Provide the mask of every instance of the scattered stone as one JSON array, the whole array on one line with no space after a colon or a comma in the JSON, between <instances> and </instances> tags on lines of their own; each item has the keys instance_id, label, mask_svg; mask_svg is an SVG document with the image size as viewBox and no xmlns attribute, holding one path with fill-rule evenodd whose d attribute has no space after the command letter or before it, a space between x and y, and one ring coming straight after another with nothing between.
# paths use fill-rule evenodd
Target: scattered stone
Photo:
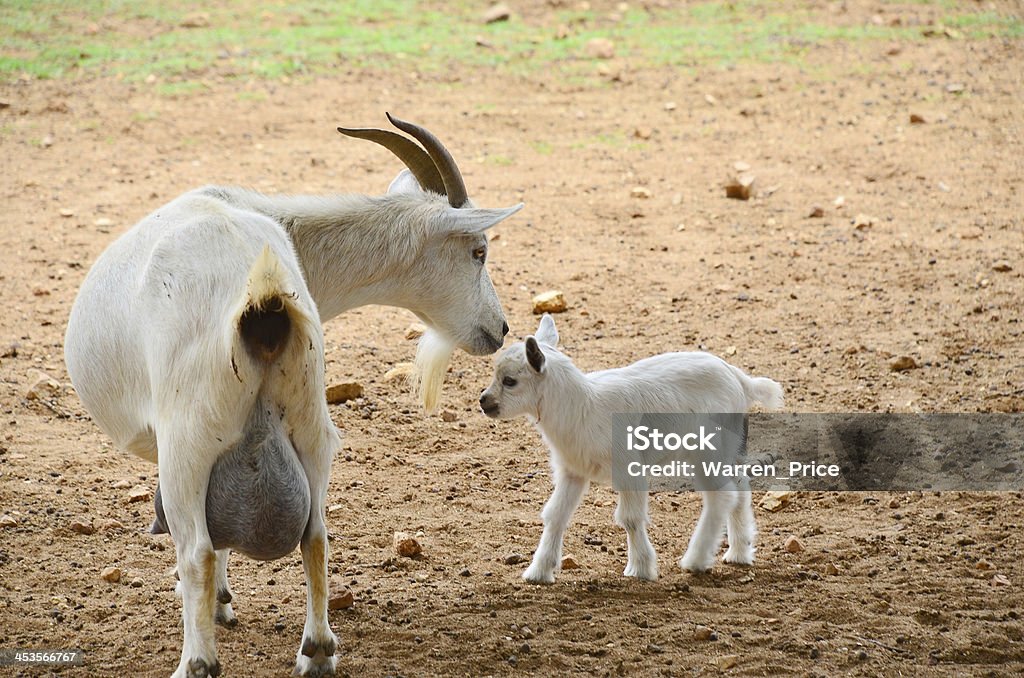
<instances>
[{"instance_id":1,"label":"scattered stone","mask_svg":"<svg viewBox=\"0 0 1024 678\"><path fill-rule=\"evenodd\" d=\"M980 559L975 565L975 569L985 571L993 569L993 565L988 561L984 559Z\"/></svg>"},{"instance_id":2,"label":"scattered stone","mask_svg":"<svg viewBox=\"0 0 1024 678\"><path fill-rule=\"evenodd\" d=\"M69 218L74 216L75 214L74 210L67 208L61 208L59 211L60 216L64 218Z\"/></svg>"},{"instance_id":3,"label":"scattered stone","mask_svg":"<svg viewBox=\"0 0 1024 678\"><path fill-rule=\"evenodd\" d=\"M651 137L653 132L651 128L647 127L637 127L632 134L636 138L647 140Z\"/></svg>"},{"instance_id":4,"label":"scattered stone","mask_svg":"<svg viewBox=\"0 0 1024 678\"><path fill-rule=\"evenodd\" d=\"M790 553L799 553L805 549L799 539L795 536L791 535L784 541L784 549Z\"/></svg>"},{"instance_id":5,"label":"scattered stone","mask_svg":"<svg viewBox=\"0 0 1024 678\"><path fill-rule=\"evenodd\" d=\"M407 533L403 532L395 532L393 541L394 547L397 554L402 557L415 558L422 554L422 546L416 539Z\"/></svg>"},{"instance_id":6,"label":"scattered stone","mask_svg":"<svg viewBox=\"0 0 1024 678\"><path fill-rule=\"evenodd\" d=\"M636 186L631 189L630 194L631 198L642 199L650 199L653 195L651 191L645 187L641 186Z\"/></svg>"},{"instance_id":7,"label":"scattered stone","mask_svg":"<svg viewBox=\"0 0 1024 678\"><path fill-rule=\"evenodd\" d=\"M786 491L767 491L759 503L760 507L770 512L778 512L787 505L795 495L795 492L786 490Z\"/></svg>"},{"instance_id":8,"label":"scattered stone","mask_svg":"<svg viewBox=\"0 0 1024 678\"><path fill-rule=\"evenodd\" d=\"M45 135L40 143L42 147L47 148L51 147L54 142L54 138L50 135Z\"/></svg>"},{"instance_id":9,"label":"scattered stone","mask_svg":"<svg viewBox=\"0 0 1024 678\"><path fill-rule=\"evenodd\" d=\"M824 208L819 205L813 205L810 210L808 214L808 218L822 218L825 212Z\"/></svg>"},{"instance_id":10,"label":"scattered stone","mask_svg":"<svg viewBox=\"0 0 1024 678\"><path fill-rule=\"evenodd\" d=\"M725 185L726 197L728 198L742 200L749 200L755 180L754 175L749 173L742 173L728 181Z\"/></svg>"},{"instance_id":11,"label":"scattered stone","mask_svg":"<svg viewBox=\"0 0 1024 678\"><path fill-rule=\"evenodd\" d=\"M734 356L737 351L737 346L729 346L724 349L724 354L727 356ZM739 296L744 296L743 294Z\"/></svg>"},{"instance_id":12,"label":"scattered stone","mask_svg":"<svg viewBox=\"0 0 1024 678\"><path fill-rule=\"evenodd\" d=\"M667 101L669 102L665 102L663 106L664 110L668 111L672 111L676 109L677 108L677 104L673 101Z\"/></svg>"},{"instance_id":13,"label":"scattered stone","mask_svg":"<svg viewBox=\"0 0 1024 678\"><path fill-rule=\"evenodd\" d=\"M571 556L566 556L562 558L561 569L564 570L575 570L581 568L580 564Z\"/></svg>"},{"instance_id":14,"label":"scattered stone","mask_svg":"<svg viewBox=\"0 0 1024 678\"><path fill-rule=\"evenodd\" d=\"M130 585L133 588L141 588L144 584L143 579L138 577L131 580Z\"/></svg>"},{"instance_id":15,"label":"scattered stone","mask_svg":"<svg viewBox=\"0 0 1024 678\"><path fill-rule=\"evenodd\" d=\"M717 99L711 94L709 93L704 95L705 102L713 106L717 104Z\"/></svg>"},{"instance_id":16,"label":"scattered stone","mask_svg":"<svg viewBox=\"0 0 1024 678\"><path fill-rule=\"evenodd\" d=\"M415 373L415 363L407 362L396 363L394 367L386 372L383 378L385 382L390 382L398 380L405 380Z\"/></svg>"},{"instance_id":17,"label":"scattered stone","mask_svg":"<svg viewBox=\"0 0 1024 678\"><path fill-rule=\"evenodd\" d=\"M426 326L421 323L413 323L408 326L404 335L407 340L412 340L419 339L427 330Z\"/></svg>"},{"instance_id":18,"label":"scattered stone","mask_svg":"<svg viewBox=\"0 0 1024 678\"><path fill-rule=\"evenodd\" d=\"M105 217L101 217L94 220L94 226L101 228L108 228L112 226L114 222L110 219Z\"/></svg>"},{"instance_id":19,"label":"scattered stone","mask_svg":"<svg viewBox=\"0 0 1024 678\"><path fill-rule=\"evenodd\" d=\"M329 588L328 609L333 611L351 608L354 604L354 595L351 589L347 586L335 582L331 582Z\"/></svg>"},{"instance_id":20,"label":"scattered stone","mask_svg":"<svg viewBox=\"0 0 1024 678\"><path fill-rule=\"evenodd\" d=\"M585 48L588 56L599 59L612 59L615 55L615 46L612 41L604 38L595 38L588 41Z\"/></svg>"},{"instance_id":21,"label":"scattered stone","mask_svg":"<svg viewBox=\"0 0 1024 678\"><path fill-rule=\"evenodd\" d=\"M716 664L719 669L723 671L729 670L737 666L739 659L738 655L732 654L734 655L725 655L717 659Z\"/></svg>"},{"instance_id":22,"label":"scattered stone","mask_svg":"<svg viewBox=\"0 0 1024 678\"><path fill-rule=\"evenodd\" d=\"M962 83L949 83L945 88L948 93L957 94L961 93L965 91L965 85Z\"/></svg>"},{"instance_id":23,"label":"scattered stone","mask_svg":"<svg viewBox=\"0 0 1024 678\"><path fill-rule=\"evenodd\" d=\"M833 201L833 205L835 209L840 209L844 207L845 203L845 196L839 196Z\"/></svg>"},{"instance_id":24,"label":"scattered stone","mask_svg":"<svg viewBox=\"0 0 1024 678\"><path fill-rule=\"evenodd\" d=\"M824 569L826 575L833 576L838 575L840 571L838 567L835 564L830 562L831 563L827 563Z\"/></svg>"},{"instance_id":25,"label":"scattered stone","mask_svg":"<svg viewBox=\"0 0 1024 678\"><path fill-rule=\"evenodd\" d=\"M459 573L459 575L463 577L467 577L471 576L471 570L468 568L463 568Z\"/></svg>"},{"instance_id":26,"label":"scattered stone","mask_svg":"<svg viewBox=\"0 0 1024 678\"><path fill-rule=\"evenodd\" d=\"M85 521L81 520L75 520L70 523L69 527L73 532L84 535L90 535L94 534L96 530L92 520Z\"/></svg>"},{"instance_id":27,"label":"scattered stone","mask_svg":"<svg viewBox=\"0 0 1024 678\"><path fill-rule=\"evenodd\" d=\"M996 586L1010 586L1011 584L1010 580L1004 575L1000 574L995 574L992 580L992 584Z\"/></svg>"},{"instance_id":28,"label":"scattered stone","mask_svg":"<svg viewBox=\"0 0 1024 678\"><path fill-rule=\"evenodd\" d=\"M918 365L913 357L909 356L899 356L891 361L889 365L890 371L899 372L910 370L918 368Z\"/></svg>"},{"instance_id":29,"label":"scattered stone","mask_svg":"<svg viewBox=\"0 0 1024 678\"><path fill-rule=\"evenodd\" d=\"M12 516L8 514L0 515L0 528L7 528L16 527L18 524L17 520Z\"/></svg>"},{"instance_id":30,"label":"scattered stone","mask_svg":"<svg viewBox=\"0 0 1024 678\"><path fill-rule=\"evenodd\" d=\"M1005 463L995 468L995 470L1004 473L1016 473L1020 469L1020 465L1014 460L1010 460Z\"/></svg>"},{"instance_id":31,"label":"scattered stone","mask_svg":"<svg viewBox=\"0 0 1024 678\"><path fill-rule=\"evenodd\" d=\"M149 488L143 485L137 485L128 491L128 502L133 503L150 501L152 498L152 494Z\"/></svg>"},{"instance_id":32,"label":"scattered stone","mask_svg":"<svg viewBox=\"0 0 1024 678\"><path fill-rule=\"evenodd\" d=\"M132 481L128 479L121 479L121 480L114 482L112 486L115 489L127 489L132 487Z\"/></svg>"},{"instance_id":33,"label":"scattered stone","mask_svg":"<svg viewBox=\"0 0 1024 678\"><path fill-rule=\"evenodd\" d=\"M922 115L915 113L911 113L909 117L910 124L923 124L927 121L925 119Z\"/></svg>"},{"instance_id":34,"label":"scattered stone","mask_svg":"<svg viewBox=\"0 0 1024 678\"><path fill-rule=\"evenodd\" d=\"M716 635L711 629L705 626L698 625L695 630L694 635L694 639L698 641L707 641L711 640L712 636Z\"/></svg>"},{"instance_id":35,"label":"scattered stone","mask_svg":"<svg viewBox=\"0 0 1024 678\"><path fill-rule=\"evenodd\" d=\"M519 631L521 637L528 640L534 638L535 634L533 630L528 626L523 625Z\"/></svg>"},{"instance_id":36,"label":"scattered stone","mask_svg":"<svg viewBox=\"0 0 1024 678\"><path fill-rule=\"evenodd\" d=\"M99 522L98 530L104 533L124 529L124 525L118 520L111 518L107 518Z\"/></svg>"},{"instance_id":37,"label":"scattered stone","mask_svg":"<svg viewBox=\"0 0 1024 678\"><path fill-rule=\"evenodd\" d=\"M514 565L519 564L527 560L523 554L519 553L512 553L505 556L501 561L506 565Z\"/></svg>"},{"instance_id":38,"label":"scattered stone","mask_svg":"<svg viewBox=\"0 0 1024 678\"><path fill-rule=\"evenodd\" d=\"M860 213L855 216L853 222L854 228L857 230L865 230L873 226L877 223L877 219L866 214Z\"/></svg>"},{"instance_id":39,"label":"scattered stone","mask_svg":"<svg viewBox=\"0 0 1024 678\"><path fill-rule=\"evenodd\" d=\"M557 29L555 35L555 40L563 40L567 38L571 34L570 30L568 26L564 24L560 24Z\"/></svg>"},{"instance_id":40,"label":"scattered stone","mask_svg":"<svg viewBox=\"0 0 1024 678\"><path fill-rule=\"evenodd\" d=\"M45 373L39 370L33 370L29 373L32 378L32 382L25 392L26 399L33 400L55 397L60 394L61 388L60 383Z\"/></svg>"},{"instance_id":41,"label":"scattered stone","mask_svg":"<svg viewBox=\"0 0 1024 678\"><path fill-rule=\"evenodd\" d=\"M749 163L742 161L736 161L733 166L736 171L740 173L748 172L751 168L751 165Z\"/></svg>"},{"instance_id":42,"label":"scattered stone","mask_svg":"<svg viewBox=\"0 0 1024 678\"><path fill-rule=\"evenodd\" d=\"M185 15L178 26L185 28L204 28L210 26L210 15L205 12L192 12Z\"/></svg>"},{"instance_id":43,"label":"scattered stone","mask_svg":"<svg viewBox=\"0 0 1024 678\"><path fill-rule=\"evenodd\" d=\"M18 350L21 346L17 342L13 342L6 347L0 355L0 358L13 358L18 356Z\"/></svg>"},{"instance_id":44,"label":"scattered stone","mask_svg":"<svg viewBox=\"0 0 1024 678\"><path fill-rule=\"evenodd\" d=\"M457 416L455 412L451 410L445 409L440 414L442 420L449 423L457 421Z\"/></svg>"},{"instance_id":45,"label":"scattered stone","mask_svg":"<svg viewBox=\"0 0 1024 678\"><path fill-rule=\"evenodd\" d=\"M533 311L534 315L546 313L560 313L566 311L568 307L565 297L561 291L553 290L536 295L532 301Z\"/></svg>"},{"instance_id":46,"label":"scattered stone","mask_svg":"<svg viewBox=\"0 0 1024 678\"><path fill-rule=\"evenodd\" d=\"M507 4L499 2L491 6L483 15L483 22L486 24L490 24L509 20L511 16L511 10Z\"/></svg>"},{"instance_id":47,"label":"scattered stone","mask_svg":"<svg viewBox=\"0 0 1024 678\"><path fill-rule=\"evenodd\" d=\"M1008 272L1012 270L1011 264L1006 260L999 260L992 265L992 270L998 272Z\"/></svg>"},{"instance_id":48,"label":"scattered stone","mask_svg":"<svg viewBox=\"0 0 1024 678\"><path fill-rule=\"evenodd\" d=\"M119 568L112 566L108 566L101 571L100 575L101 579L110 583L115 583L119 582L122 576L122 572Z\"/></svg>"},{"instance_id":49,"label":"scattered stone","mask_svg":"<svg viewBox=\"0 0 1024 678\"><path fill-rule=\"evenodd\" d=\"M653 643L649 643L647 647L647 652L650 654L660 654L665 652L662 646Z\"/></svg>"},{"instance_id":50,"label":"scattered stone","mask_svg":"<svg viewBox=\"0 0 1024 678\"><path fill-rule=\"evenodd\" d=\"M481 36L477 36L475 40L476 46L488 49L492 49L495 47L493 42L489 41L485 37Z\"/></svg>"},{"instance_id":51,"label":"scattered stone","mask_svg":"<svg viewBox=\"0 0 1024 678\"><path fill-rule=\"evenodd\" d=\"M326 399L329 404L339 404L362 396L364 391L362 383L357 382L345 382L329 386L326 390Z\"/></svg>"}]
</instances>

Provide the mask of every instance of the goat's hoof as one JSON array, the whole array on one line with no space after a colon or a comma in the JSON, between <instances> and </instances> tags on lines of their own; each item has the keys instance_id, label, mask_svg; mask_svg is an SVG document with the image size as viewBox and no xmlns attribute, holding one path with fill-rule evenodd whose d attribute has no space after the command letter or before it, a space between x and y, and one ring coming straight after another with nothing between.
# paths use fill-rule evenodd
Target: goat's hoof
<instances>
[{"instance_id":1,"label":"goat's hoof","mask_svg":"<svg viewBox=\"0 0 1024 678\"><path fill-rule=\"evenodd\" d=\"M221 625L228 628L233 628L237 626L238 620L230 604L218 604L215 615L216 622Z\"/></svg>"},{"instance_id":2,"label":"goat's hoof","mask_svg":"<svg viewBox=\"0 0 1024 678\"><path fill-rule=\"evenodd\" d=\"M706 558L702 559L687 554L678 562L682 569L696 574L710 572L714 561L713 557L709 559Z\"/></svg>"},{"instance_id":3,"label":"goat's hoof","mask_svg":"<svg viewBox=\"0 0 1024 678\"><path fill-rule=\"evenodd\" d=\"M312 658L319 655L324 656L331 657L335 654L337 647L337 641L333 636L326 639L316 640L310 637L304 637L300 652L305 657Z\"/></svg>"},{"instance_id":4,"label":"goat's hoof","mask_svg":"<svg viewBox=\"0 0 1024 678\"><path fill-rule=\"evenodd\" d=\"M212 664L202 659L196 658L189 661L187 667L186 678L215 678L221 674L221 667L218 660L214 660Z\"/></svg>"},{"instance_id":5,"label":"goat's hoof","mask_svg":"<svg viewBox=\"0 0 1024 678\"><path fill-rule=\"evenodd\" d=\"M752 565L754 561L754 553L753 549L739 549L729 548L722 559L726 563L738 565Z\"/></svg>"},{"instance_id":6,"label":"goat's hoof","mask_svg":"<svg viewBox=\"0 0 1024 678\"><path fill-rule=\"evenodd\" d=\"M323 676L331 676L335 675L336 659L333 654L327 655L308 656L300 652L297 658L293 675L305 678L319 678Z\"/></svg>"},{"instance_id":7,"label":"goat's hoof","mask_svg":"<svg viewBox=\"0 0 1024 678\"><path fill-rule=\"evenodd\" d=\"M653 566L635 566L628 563L623 573L627 577L631 577L645 581L656 581L658 577L657 567Z\"/></svg>"},{"instance_id":8,"label":"goat's hoof","mask_svg":"<svg viewBox=\"0 0 1024 678\"><path fill-rule=\"evenodd\" d=\"M233 598L231 591L225 588L226 589L219 589L217 592L217 600L220 604L224 605L228 605L232 602Z\"/></svg>"},{"instance_id":9,"label":"goat's hoof","mask_svg":"<svg viewBox=\"0 0 1024 678\"><path fill-rule=\"evenodd\" d=\"M555 580L555 574L554 570L546 570L532 565L523 573L522 578L526 581L535 584L553 584Z\"/></svg>"}]
</instances>

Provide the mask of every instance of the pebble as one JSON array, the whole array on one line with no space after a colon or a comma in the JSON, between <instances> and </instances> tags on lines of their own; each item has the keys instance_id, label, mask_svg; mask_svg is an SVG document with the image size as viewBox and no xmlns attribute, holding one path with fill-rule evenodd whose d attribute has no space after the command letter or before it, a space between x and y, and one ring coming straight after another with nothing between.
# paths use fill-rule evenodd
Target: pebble
<instances>
[{"instance_id":1,"label":"pebble","mask_svg":"<svg viewBox=\"0 0 1024 678\"><path fill-rule=\"evenodd\" d=\"M822 218L825 212L823 207L819 205L813 205L810 210L808 214L808 218Z\"/></svg>"},{"instance_id":2,"label":"pebble","mask_svg":"<svg viewBox=\"0 0 1024 678\"><path fill-rule=\"evenodd\" d=\"M18 524L17 520L12 516L8 514L0 515L0 528L7 528L16 527Z\"/></svg>"},{"instance_id":3,"label":"pebble","mask_svg":"<svg viewBox=\"0 0 1024 678\"><path fill-rule=\"evenodd\" d=\"M720 670L725 671L734 668L739 663L739 655L725 655L716 659L716 665Z\"/></svg>"},{"instance_id":4,"label":"pebble","mask_svg":"<svg viewBox=\"0 0 1024 678\"><path fill-rule=\"evenodd\" d=\"M141 588L144 584L143 579L138 577L131 580L130 585L133 588Z\"/></svg>"},{"instance_id":5,"label":"pebble","mask_svg":"<svg viewBox=\"0 0 1024 678\"><path fill-rule=\"evenodd\" d=\"M116 583L120 581L123 572L118 568L113 566L108 566L101 571L100 575L101 579L110 583Z\"/></svg>"},{"instance_id":6,"label":"pebble","mask_svg":"<svg viewBox=\"0 0 1024 678\"><path fill-rule=\"evenodd\" d=\"M455 422L457 419L457 414L451 410L445 409L440 413L441 419L445 422Z\"/></svg>"},{"instance_id":7,"label":"pebble","mask_svg":"<svg viewBox=\"0 0 1024 678\"><path fill-rule=\"evenodd\" d=\"M352 590L347 586L332 582L329 587L328 610L338 610L351 608L354 604L354 596Z\"/></svg>"},{"instance_id":8,"label":"pebble","mask_svg":"<svg viewBox=\"0 0 1024 678\"><path fill-rule=\"evenodd\" d=\"M651 654L660 654L664 652L664 650L662 646L653 643L649 643L647 647L647 652Z\"/></svg>"},{"instance_id":9,"label":"pebble","mask_svg":"<svg viewBox=\"0 0 1024 678\"><path fill-rule=\"evenodd\" d=\"M143 485L137 485L128 491L128 503L134 503L148 501L152 500L152 494L149 488Z\"/></svg>"},{"instance_id":10,"label":"pebble","mask_svg":"<svg viewBox=\"0 0 1024 678\"><path fill-rule=\"evenodd\" d=\"M92 520L85 521L81 520L76 520L71 522L69 527L73 532L84 535L92 535L96 530Z\"/></svg>"},{"instance_id":11,"label":"pebble","mask_svg":"<svg viewBox=\"0 0 1024 678\"><path fill-rule=\"evenodd\" d=\"M889 508L894 509L899 508L901 505L899 499L895 497L890 499L888 504Z\"/></svg>"},{"instance_id":12,"label":"pebble","mask_svg":"<svg viewBox=\"0 0 1024 678\"><path fill-rule=\"evenodd\" d=\"M838 575L840 571L838 567L834 564L830 562L831 563L827 563L824 570L826 575L832 575L830 576Z\"/></svg>"},{"instance_id":13,"label":"pebble","mask_svg":"<svg viewBox=\"0 0 1024 678\"><path fill-rule=\"evenodd\" d=\"M899 372L910 370L918 368L918 365L914 358L910 356L899 356L890 362L889 367L890 371Z\"/></svg>"},{"instance_id":14,"label":"pebble","mask_svg":"<svg viewBox=\"0 0 1024 678\"><path fill-rule=\"evenodd\" d=\"M561 569L564 570L575 570L581 568L580 564L571 556L566 556L562 558Z\"/></svg>"},{"instance_id":15,"label":"pebble","mask_svg":"<svg viewBox=\"0 0 1024 678\"><path fill-rule=\"evenodd\" d=\"M114 222L110 219L105 217L101 217L94 220L94 226L101 228L108 228L112 226Z\"/></svg>"},{"instance_id":16,"label":"pebble","mask_svg":"<svg viewBox=\"0 0 1024 678\"><path fill-rule=\"evenodd\" d=\"M362 396L364 391L363 385L358 382L345 382L329 386L326 390L326 399L329 404L339 404Z\"/></svg>"},{"instance_id":17,"label":"pebble","mask_svg":"<svg viewBox=\"0 0 1024 678\"><path fill-rule=\"evenodd\" d=\"M805 550L799 539L795 536L791 535L784 541L784 549L790 553L797 553Z\"/></svg>"},{"instance_id":18,"label":"pebble","mask_svg":"<svg viewBox=\"0 0 1024 678\"><path fill-rule=\"evenodd\" d=\"M59 211L60 216L64 218L68 218L73 217L75 213L74 210L67 208L61 208Z\"/></svg>"},{"instance_id":19,"label":"pebble","mask_svg":"<svg viewBox=\"0 0 1024 678\"><path fill-rule=\"evenodd\" d=\"M649 199L654 195L648 188L641 186L636 186L631 189L630 194L631 198L642 199Z\"/></svg>"},{"instance_id":20,"label":"pebble","mask_svg":"<svg viewBox=\"0 0 1024 678\"><path fill-rule=\"evenodd\" d=\"M877 222L877 218L859 212L854 218L852 223L856 230L864 230L874 226Z\"/></svg>"},{"instance_id":21,"label":"pebble","mask_svg":"<svg viewBox=\"0 0 1024 678\"><path fill-rule=\"evenodd\" d=\"M748 200L750 199L755 180L755 175L748 173L742 173L728 181L725 185L726 198L742 200Z\"/></svg>"},{"instance_id":22,"label":"pebble","mask_svg":"<svg viewBox=\"0 0 1024 678\"><path fill-rule=\"evenodd\" d=\"M394 547L397 554L402 557L413 558L420 556L422 553L422 546L416 539L407 533L403 532L395 532L393 541Z\"/></svg>"},{"instance_id":23,"label":"pebble","mask_svg":"<svg viewBox=\"0 0 1024 678\"><path fill-rule=\"evenodd\" d=\"M1012 270L1011 264L1006 260L999 260L992 265L992 270L998 272L1008 272Z\"/></svg>"},{"instance_id":24,"label":"pebble","mask_svg":"<svg viewBox=\"0 0 1024 678\"><path fill-rule=\"evenodd\" d=\"M102 532L112 532L112 531L124 529L124 525L119 521L112 518L101 520L97 529Z\"/></svg>"},{"instance_id":25,"label":"pebble","mask_svg":"<svg viewBox=\"0 0 1024 678\"><path fill-rule=\"evenodd\" d=\"M395 366L386 372L383 378L385 382L390 382L401 379L406 379L415 373L415 367L414 363L408 362L403 362L395 364Z\"/></svg>"},{"instance_id":26,"label":"pebble","mask_svg":"<svg viewBox=\"0 0 1024 678\"><path fill-rule=\"evenodd\" d=\"M713 637L717 637L715 633L709 628L705 626L697 626L694 633L694 639L698 641L708 641L713 639Z\"/></svg>"},{"instance_id":27,"label":"pebble","mask_svg":"<svg viewBox=\"0 0 1024 678\"><path fill-rule=\"evenodd\" d=\"M560 291L556 290L552 290L541 293L535 296L532 301L533 312L535 315L546 313L560 313L566 311L568 307L564 294Z\"/></svg>"},{"instance_id":28,"label":"pebble","mask_svg":"<svg viewBox=\"0 0 1024 678\"><path fill-rule=\"evenodd\" d=\"M406 340L412 340L419 339L426 332L427 328L423 323L413 323L408 326L404 335Z\"/></svg>"},{"instance_id":29,"label":"pebble","mask_svg":"<svg viewBox=\"0 0 1024 678\"><path fill-rule=\"evenodd\" d=\"M483 22L486 24L490 24L504 21L508 21L511 15L511 10L507 4L503 3L496 3L489 8L483 15Z\"/></svg>"},{"instance_id":30,"label":"pebble","mask_svg":"<svg viewBox=\"0 0 1024 678\"><path fill-rule=\"evenodd\" d=\"M1000 574L995 574L992 580L992 584L998 586L1010 586L1011 584L1010 580L1004 575Z\"/></svg>"},{"instance_id":31,"label":"pebble","mask_svg":"<svg viewBox=\"0 0 1024 678\"><path fill-rule=\"evenodd\" d=\"M29 400L34 400L46 398L52 398L58 395L61 390L61 386L59 382L40 370L33 370L29 372L32 379L30 386L25 390L25 398Z\"/></svg>"},{"instance_id":32,"label":"pebble","mask_svg":"<svg viewBox=\"0 0 1024 678\"><path fill-rule=\"evenodd\" d=\"M603 38L595 38L588 41L586 45L586 52L591 58L604 59L612 59L615 55L615 44L610 40Z\"/></svg>"},{"instance_id":33,"label":"pebble","mask_svg":"<svg viewBox=\"0 0 1024 678\"><path fill-rule=\"evenodd\" d=\"M501 561L506 565L514 565L519 564L526 561L526 557L520 553L512 553L505 556Z\"/></svg>"},{"instance_id":34,"label":"pebble","mask_svg":"<svg viewBox=\"0 0 1024 678\"><path fill-rule=\"evenodd\" d=\"M795 491L781 490L776 491L767 491L759 503L760 507L770 512L778 512L790 502L795 495Z\"/></svg>"},{"instance_id":35,"label":"pebble","mask_svg":"<svg viewBox=\"0 0 1024 678\"><path fill-rule=\"evenodd\" d=\"M986 560L982 559L975 564L975 569L982 570L989 570L993 569L993 564Z\"/></svg>"}]
</instances>

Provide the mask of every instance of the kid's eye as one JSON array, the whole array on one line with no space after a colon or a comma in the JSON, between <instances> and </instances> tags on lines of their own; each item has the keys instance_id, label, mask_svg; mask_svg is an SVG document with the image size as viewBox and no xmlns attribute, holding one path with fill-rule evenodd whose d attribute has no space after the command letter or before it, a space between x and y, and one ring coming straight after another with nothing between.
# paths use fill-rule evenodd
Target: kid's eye
<instances>
[{"instance_id":1,"label":"kid's eye","mask_svg":"<svg viewBox=\"0 0 1024 678\"><path fill-rule=\"evenodd\" d=\"M510 388L515 387L517 383L517 380L511 377L505 377L502 382L503 386Z\"/></svg>"},{"instance_id":2,"label":"kid's eye","mask_svg":"<svg viewBox=\"0 0 1024 678\"><path fill-rule=\"evenodd\" d=\"M474 250L472 254L474 259L482 263L486 261L487 249L486 247L479 247Z\"/></svg>"}]
</instances>

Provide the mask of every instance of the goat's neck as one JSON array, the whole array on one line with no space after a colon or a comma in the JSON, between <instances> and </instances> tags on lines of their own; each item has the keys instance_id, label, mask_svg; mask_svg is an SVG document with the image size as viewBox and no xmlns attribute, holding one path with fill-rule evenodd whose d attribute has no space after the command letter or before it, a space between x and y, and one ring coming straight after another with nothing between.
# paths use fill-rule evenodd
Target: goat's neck
<instances>
[{"instance_id":1,"label":"goat's neck","mask_svg":"<svg viewBox=\"0 0 1024 678\"><path fill-rule=\"evenodd\" d=\"M578 432L590 426L597 409L596 394L594 386L583 373L567 360L556 365L549 365L548 370L537 406L536 418L537 424L546 436L556 440L578 438Z\"/></svg>"},{"instance_id":2,"label":"goat's neck","mask_svg":"<svg viewBox=\"0 0 1024 678\"><path fill-rule=\"evenodd\" d=\"M269 196L239 189L224 189L225 197L234 204L267 215L282 225L290 237L303 270L310 293L317 305L321 321L326 321L347 310L367 304L378 304L408 307L413 306L407 278L423 243L430 203L387 196L376 198L358 195L318 196Z\"/></svg>"}]
</instances>

